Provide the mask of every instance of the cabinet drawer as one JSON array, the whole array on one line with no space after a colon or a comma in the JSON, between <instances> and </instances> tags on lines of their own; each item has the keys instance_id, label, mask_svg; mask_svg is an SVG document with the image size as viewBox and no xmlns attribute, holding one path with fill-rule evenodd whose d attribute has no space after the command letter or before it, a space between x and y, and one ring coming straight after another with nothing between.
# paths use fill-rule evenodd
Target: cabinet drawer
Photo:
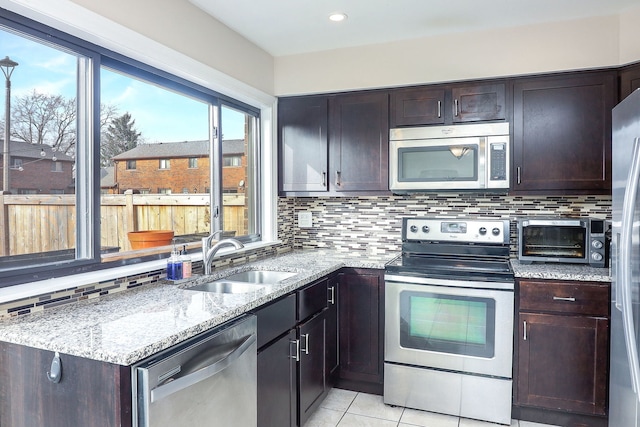
<instances>
[{"instance_id":1,"label":"cabinet drawer","mask_svg":"<svg viewBox=\"0 0 640 427\"><path fill-rule=\"evenodd\" d=\"M520 310L537 311L609 317L609 284L600 282L582 282L534 281L519 281L520 299Z\"/></svg>"},{"instance_id":2,"label":"cabinet drawer","mask_svg":"<svg viewBox=\"0 0 640 427\"><path fill-rule=\"evenodd\" d=\"M302 321L328 307L328 279L323 279L319 281L311 284L298 291L298 305L297 309L298 321Z\"/></svg>"},{"instance_id":3,"label":"cabinet drawer","mask_svg":"<svg viewBox=\"0 0 640 427\"><path fill-rule=\"evenodd\" d=\"M257 321L257 347L260 348L280 335L295 327L296 321L296 295L292 294L280 300L256 311Z\"/></svg>"}]
</instances>

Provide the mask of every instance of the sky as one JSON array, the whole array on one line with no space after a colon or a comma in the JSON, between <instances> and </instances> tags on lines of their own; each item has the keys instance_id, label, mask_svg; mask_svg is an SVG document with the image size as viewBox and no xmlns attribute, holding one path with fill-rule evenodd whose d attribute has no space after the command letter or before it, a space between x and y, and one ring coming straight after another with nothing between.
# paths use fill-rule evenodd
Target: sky
<instances>
[{"instance_id":1,"label":"sky","mask_svg":"<svg viewBox=\"0 0 640 427\"><path fill-rule=\"evenodd\" d=\"M208 106L204 103L103 68L101 72L101 103L116 106L119 116L129 111L135 121L135 129L142 133L141 137L145 143L202 140L208 139ZM0 28L0 60L6 56L19 64L14 70L11 79L11 100L34 92L74 97L76 93L77 60L75 56L65 52L31 40ZM244 127L243 115L231 109L223 109L222 125L225 139L243 139ZM0 95L0 117L4 120L5 108L5 90ZM0 72L3 87L5 86L4 77Z\"/></svg>"}]
</instances>

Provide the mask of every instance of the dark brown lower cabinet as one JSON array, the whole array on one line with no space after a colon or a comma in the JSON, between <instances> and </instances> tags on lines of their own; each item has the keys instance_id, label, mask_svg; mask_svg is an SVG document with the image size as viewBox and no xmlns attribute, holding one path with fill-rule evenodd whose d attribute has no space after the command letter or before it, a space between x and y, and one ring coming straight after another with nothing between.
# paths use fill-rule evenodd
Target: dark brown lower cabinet
<instances>
[{"instance_id":1,"label":"dark brown lower cabinet","mask_svg":"<svg viewBox=\"0 0 640 427\"><path fill-rule=\"evenodd\" d=\"M297 363L292 356L292 344L296 339L296 330L291 330L288 334L284 335L278 340L267 346L258 353L258 427L265 427L279 426L284 427L296 427L297 400L296 367Z\"/></svg>"},{"instance_id":2,"label":"dark brown lower cabinet","mask_svg":"<svg viewBox=\"0 0 640 427\"><path fill-rule=\"evenodd\" d=\"M132 425L131 375L129 367L102 362L61 354L62 374L60 382L56 383L49 381L47 374L50 370L54 352L8 343L0 342L0 427L67 427L72 426L95 427L115 426L128 427Z\"/></svg>"},{"instance_id":3,"label":"dark brown lower cabinet","mask_svg":"<svg viewBox=\"0 0 640 427\"><path fill-rule=\"evenodd\" d=\"M607 426L609 339L609 283L518 279L519 301L515 386L514 417L529 421L566 426Z\"/></svg>"},{"instance_id":4,"label":"dark brown lower cabinet","mask_svg":"<svg viewBox=\"0 0 640 427\"><path fill-rule=\"evenodd\" d=\"M384 336L384 270L346 268L341 270L338 276L339 284L339 322L340 362L338 387L381 395L383 391L383 358Z\"/></svg>"},{"instance_id":5,"label":"dark brown lower cabinet","mask_svg":"<svg viewBox=\"0 0 640 427\"><path fill-rule=\"evenodd\" d=\"M298 385L299 426L303 426L322 401L326 397L328 390L325 379L326 354L325 349L326 319L326 309L319 313L298 327L299 335L299 340Z\"/></svg>"}]
</instances>

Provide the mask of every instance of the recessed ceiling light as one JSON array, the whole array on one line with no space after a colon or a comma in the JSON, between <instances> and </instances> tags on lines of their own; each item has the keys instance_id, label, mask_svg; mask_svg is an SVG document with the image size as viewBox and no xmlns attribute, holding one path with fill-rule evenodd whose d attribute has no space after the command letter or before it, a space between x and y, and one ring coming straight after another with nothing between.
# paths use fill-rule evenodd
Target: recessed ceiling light
<instances>
[{"instance_id":1,"label":"recessed ceiling light","mask_svg":"<svg viewBox=\"0 0 640 427\"><path fill-rule=\"evenodd\" d=\"M339 22L343 21L347 19L347 15L343 13L339 12L337 13L332 13L329 17L330 20L335 22Z\"/></svg>"}]
</instances>

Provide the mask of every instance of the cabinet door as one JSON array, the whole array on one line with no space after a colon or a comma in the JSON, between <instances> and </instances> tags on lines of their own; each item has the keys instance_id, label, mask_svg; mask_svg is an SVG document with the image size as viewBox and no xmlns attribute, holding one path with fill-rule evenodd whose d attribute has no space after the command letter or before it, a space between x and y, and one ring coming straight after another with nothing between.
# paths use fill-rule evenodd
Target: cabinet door
<instances>
[{"instance_id":1,"label":"cabinet door","mask_svg":"<svg viewBox=\"0 0 640 427\"><path fill-rule=\"evenodd\" d=\"M388 159L389 141L388 94L384 92L371 92L355 94L339 95L331 99L330 110L330 190L339 192L344 191L388 191Z\"/></svg>"},{"instance_id":2,"label":"cabinet door","mask_svg":"<svg viewBox=\"0 0 640 427\"><path fill-rule=\"evenodd\" d=\"M111 364L68 355L61 354L62 375L59 383L50 382L46 373L50 371L54 352L1 342L0 347L0 426L23 427L66 427L73 426L94 427L115 426L130 427L132 422L131 379L130 367Z\"/></svg>"},{"instance_id":3,"label":"cabinet door","mask_svg":"<svg viewBox=\"0 0 640 427\"><path fill-rule=\"evenodd\" d=\"M608 350L608 320L604 318L581 316L567 316L529 313L519 313L519 343L517 393L517 404L522 405L589 414L606 415Z\"/></svg>"},{"instance_id":4,"label":"cabinet door","mask_svg":"<svg viewBox=\"0 0 640 427\"><path fill-rule=\"evenodd\" d=\"M325 381L325 356L326 352L325 347L326 322L325 317L325 313L321 312L298 327L299 333L300 359L298 363L298 398L299 406L298 410L299 426L303 426L310 416L318 407L328 392Z\"/></svg>"},{"instance_id":5,"label":"cabinet door","mask_svg":"<svg viewBox=\"0 0 640 427\"><path fill-rule=\"evenodd\" d=\"M504 120L506 116L506 106L505 83L498 83L496 84L456 87L452 88L453 109L452 116L452 122L455 123L492 120Z\"/></svg>"},{"instance_id":6,"label":"cabinet door","mask_svg":"<svg viewBox=\"0 0 640 427\"><path fill-rule=\"evenodd\" d=\"M619 72L620 91L620 95L619 100L621 101L624 99L634 91L640 88L640 65L636 64L630 67L626 67Z\"/></svg>"},{"instance_id":7,"label":"cabinet door","mask_svg":"<svg viewBox=\"0 0 640 427\"><path fill-rule=\"evenodd\" d=\"M338 304L339 296L338 281L337 276L329 279L328 294L328 308L326 312L326 370L327 380L332 387L339 366L338 317Z\"/></svg>"},{"instance_id":8,"label":"cabinet door","mask_svg":"<svg viewBox=\"0 0 640 427\"><path fill-rule=\"evenodd\" d=\"M598 73L585 73L564 77L549 77L519 81L514 84L513 149L513 192L559 194L611 194L611 110L615 104L616 92L616 74L612 72Z\"/></svg>"},{"instance_id":9,"label":"cabinet door","mask_svg":"<svg viewBox=\"0 0 640 427\"><path fill-rule=\"evenodd\" d=\"M444 114L445 90L441 88L437 89L431 88L416 88L392 91L390 101L390 112L391 116L390 123L390 127L418 125L427 125L444 124Z\"/></svg>"},{"instance_id":10,"label":"cabinet door","mask_svg":"<svg viewBox=\"0 0 640 427\"><path fill-rule=\"evenodd\" d=\"M296 387L296 362L292 352L292 344L296 339L295 329L290 332L260 351L257 358L257 381L258 427L271 427L275 426L292 427L296 425L297 398Z\"/></svg>"},{"instance_id":11,"label":"cabinet door","mask_svg":"<svg viewBox=\"0 0 640 427\"><path fill-rule=\"evenodd\" d=\"M279 189L284 192L307 191L327 191L328 187L328 133L328 102L327 97L302 97L300 98L284 98L279 100L278 113L279 171Z\"/></svg>"},{"instance_id":12,"label":"cabinet door","mask_svg":"<svg viewBox=\"0 0 640 427\"><path fill-rule=\"evenodd\" d=\"M384 291L383 270L374 270L345 269L339 276L339 292L340 296L339 309L340 379L359 383L363 388L359 391L372 392L380 392L383 379L383 342L384 321L382 307L384 307Z\"/></svg>"}]
</instances>

